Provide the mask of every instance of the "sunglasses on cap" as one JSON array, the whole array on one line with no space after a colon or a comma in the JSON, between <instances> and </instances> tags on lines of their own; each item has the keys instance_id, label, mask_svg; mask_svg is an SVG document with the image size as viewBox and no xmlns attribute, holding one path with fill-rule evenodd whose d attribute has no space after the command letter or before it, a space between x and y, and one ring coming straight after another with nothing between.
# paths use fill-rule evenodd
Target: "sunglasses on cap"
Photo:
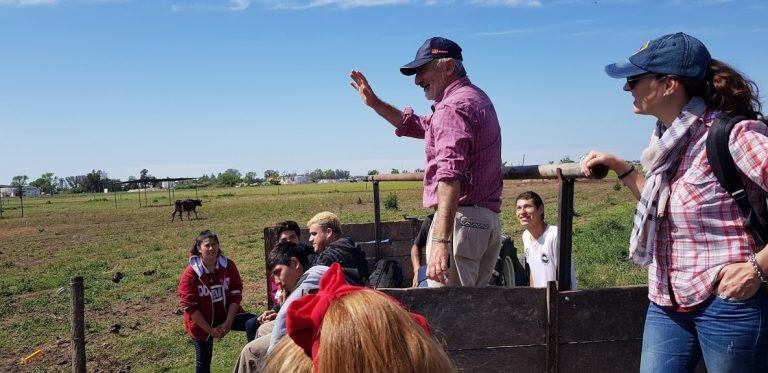
<instances>
[{"instance_id":1,"label":"sunglasses on cap","mask_svg":"<svg viewBox=\"0 0 768 373\"><path fill-rule=\"evenodd\" d=\"M668 75L663 74L649 73L644 73L646 74L642 74L629 77L626 79L626 83L632 91L635 87L640 81L645 79L651 77L658 80L663 78L667 76Z\"/></svg>"}]
</instances>

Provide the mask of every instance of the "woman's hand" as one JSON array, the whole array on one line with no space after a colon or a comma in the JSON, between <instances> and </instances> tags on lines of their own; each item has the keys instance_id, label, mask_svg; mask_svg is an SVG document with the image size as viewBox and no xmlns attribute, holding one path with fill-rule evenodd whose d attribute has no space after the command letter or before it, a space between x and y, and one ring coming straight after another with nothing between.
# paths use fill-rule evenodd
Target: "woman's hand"
<instances>
[{"instance_id":1,"label":"woman's hand","mask_svg":"<svg viewBox=\"0 0 768 373\"><path fill-rule=\"evenodd\" d=\"M724 299L743 300L748 299L754 295L761 285L761 281L750 262L742 262L729 264L723 267L719 272L717 286L715 290L716 295Z\"/></svg>"},{"instance_id":2,"label":"woman's hand","mask_svg":"<svg viewBox=\"0 0 768 373\"><path fill-rule=\"evenodd\" d=\"M630 167L628 163L619 158L614 155L592 150L580 160L579 165L582 172L585 176L590 177L592 173L592 168L598 165L603 165L618 173L623 173Z\"/></svg>"},{"instance_id":3,"label":"woman's hand","mask_svg":"<svg viewBox=\"0 0 768 373\"><path fill-rule=\"evenodd\" d=\"M228 334L231 331L232 323L227 320L223 323L214 329L217 331L217 332L219 336L216 338L222 338Z\"/></svg>"},{"instance_id":4,"label":"woman's hand","mask_svg":"<svg viewBox=\"0 0 768 373\"><path fill-rule=\"evenodd\" d=\"M207 332L209 333L211 337L219 339L223 337L223 335L221 335L219 327L215 327L213 328L209 328L211 329Z\"/></svg>"}]
</instances>

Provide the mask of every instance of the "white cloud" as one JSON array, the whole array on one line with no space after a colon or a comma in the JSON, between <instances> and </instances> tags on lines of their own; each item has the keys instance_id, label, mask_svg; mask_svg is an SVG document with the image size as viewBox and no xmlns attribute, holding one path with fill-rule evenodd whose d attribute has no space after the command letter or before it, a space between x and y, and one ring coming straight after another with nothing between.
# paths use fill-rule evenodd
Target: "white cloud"
<instances>
[{"instance_id":1,"label":"white cloud","mask_svg":"<svg viewBox=\"0 0 768 373\"><path fill-rule=\"evenodd\" d=\"M307 9L323 7L334 7L344 9L366 7L372 7L390 5L403 4L410 3L410 0L305 0L289 0L287 1L281 0L268 2L272 4L272 8L281 9L302 10Z\"/></svg>"},{"instance_id":2,"label":"white cloud","mask_svg":"<svg viewBox=\"0 0 768 373\"><path fill-rule=\"evenodd\" d=\"M4 5L13 6L18 6L20 7L25 6L48 5L54 4L58 2L58 0L0 0L0 6Z\"/></svg>"},{"instance_id":3,"label":"white cloud","mask_svg":"<svg viewBox=\"0 0 768 373\"><path fill-rule=\"evenodd\" d=\"M409 4L419 4L429 6L434 6L444 4L451 4L457 2L454 0L260 0L269 7L276 9L280 9L301 10L324 7L333 7L342 9L383 6ZM491 6L524 7L535 8L542 7L542 0L468 0L466 3L477 6Z\"/></svg>"},{"instance_id":4,"label":"white cloud","mask_svg":"<svg viewBox=\"0 0 768 373\"><path fill-rule=\"evenodd\" d=\"M542 7L542 2L539 0L472 0L470 3L483 6L497 6L520 7L526 7L537 8Z\"/></svg>"},{"instance_id":5,"label":"white cloud","mask_svg":"<svg viewBox=\"0 0 768 373\"><path fill-rule=\"evenodd\" d=\"M243 11L249 8L251 4L251 0L164 0L164 2L173 12L192 11L219 11L224 10L239 11Z\"/></svg>"},{"instance_id":6,"label":"white cloud","mask_svg":"<svg viewBox=\"0 0 768 373\"><path fill-rule=\"evenodd\" d=\"M233 10L243 10L247 9L250 5L250 1L248 0L231 0L228 9Z\"/></svg>"},{"instance_id":7,"label":"white cloud","mask_svg":"<svg viewBox=\"0 0 768 373\"><path fill-rule=\"evenodd\" d=\"M15 6L19 7L30 6L34 6L51 5L56 4L62 2L62 0L0 0L0 6ZM118 3L127 2L131 0L65 0L68 2L91 3Z\"/></svg>"}]
</instances>

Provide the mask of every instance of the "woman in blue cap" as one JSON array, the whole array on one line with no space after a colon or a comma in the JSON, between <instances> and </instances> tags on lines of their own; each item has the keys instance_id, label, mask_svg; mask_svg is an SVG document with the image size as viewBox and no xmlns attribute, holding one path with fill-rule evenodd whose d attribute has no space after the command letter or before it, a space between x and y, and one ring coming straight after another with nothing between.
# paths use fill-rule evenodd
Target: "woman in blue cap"
<instances>
[{"instance_id":1,"label":"woman in blue cap","mask_svg":"<svg viewBox=\"0 0 768 373\"><path fill-rule=\"evenodd\" d=\"M745 217L734 199L719 183L707 158L706 141L711 126L723 118L744 117L731 131L727 145L757 216L763 216L768 180L768 130L762 121L756 85L729 66L711 58L707 49L698 39L682 33L663 36L648 42L626 62L605 66L606 73L612 77L626 79L623 89L634 96L634 113L656 116L657 122L648 147L642 153L643 176L629 163L611 154L593 151L581 160L581 168L588 176L593 165L602 164L613 169L638 200L630 241L630 257L635 264L649 267L649 304L644 330L641 363L641 372L692 372L702 357L709 372L768 372L768 265L768 251L758 244L745 224Z\"/></svg>"}]
</instances>

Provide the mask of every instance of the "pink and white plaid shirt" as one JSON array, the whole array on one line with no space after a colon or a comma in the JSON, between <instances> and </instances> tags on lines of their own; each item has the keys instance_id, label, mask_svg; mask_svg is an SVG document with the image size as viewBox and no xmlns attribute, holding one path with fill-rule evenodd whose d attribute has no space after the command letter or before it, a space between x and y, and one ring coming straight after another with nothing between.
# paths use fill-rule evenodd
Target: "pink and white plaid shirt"
<instances>
[{"instance_id":1,"label":"pink and white plaid shirt","mask_svg":"<svg viewBox=\"0 0 768 373\"><path fill-rule=\"evenodd\" d=\"M503 186L501 167L501 142L500 127L493 104L485 93L470 82L468 78L462 78L446 87L442 97L433 106L431 115L421 117L414 114L412 108L406 108L403 112L403 122L396 130L396 135L425 139L426 160L425 164L423 202L424 207L431 208L437 206L437 186L439 181L448 180L461 180L460 204L475 204L499 213L501 205L501 193Z\"/></svg>"},{"instance_id":2,"label":"pink and white plaid shirt","mask_svg":"<svg viewBox=\"0 0 768 373\"><path fill-rule=\"evenodd\" d=\"M671 287L677 305L684 308L694 307L711 296L719 272L725 264L747 261L750 254L759 251L744 224L745 219L735 201L721 186L714 175L706 157L706 136L715 119L719 116L719 112L707 112L690 127L691 138L681 155L680 164L670 182L670 196L666 214L659 223L654 260L649 269L649 300L661 306L673 306L669 291ZM743 121L735 125L730 137L729 148L736 164L743 176L743 181L753 206L757 209L765 209L765 194L768 189L768 128L760 121Z\"/></svg>"}]
</instances>

